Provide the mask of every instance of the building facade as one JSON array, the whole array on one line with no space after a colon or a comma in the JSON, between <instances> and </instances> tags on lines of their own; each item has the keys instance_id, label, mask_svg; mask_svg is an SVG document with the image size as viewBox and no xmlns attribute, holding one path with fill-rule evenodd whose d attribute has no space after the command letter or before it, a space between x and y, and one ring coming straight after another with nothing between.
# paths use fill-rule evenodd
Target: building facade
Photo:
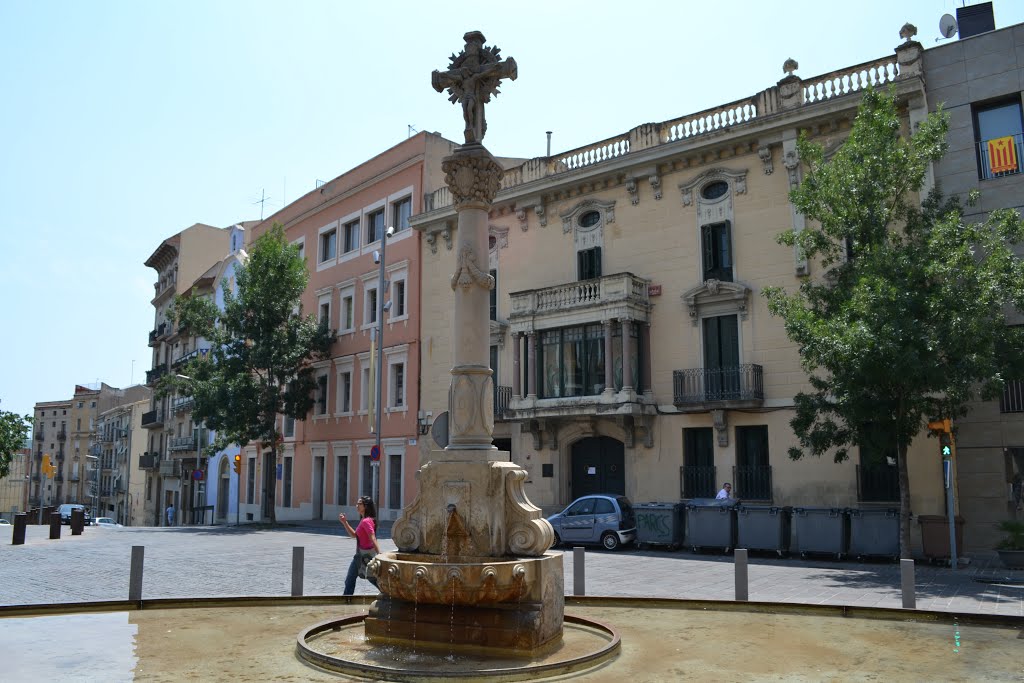
<instances>
[{"instance_id":1,"label":"building facade","mask_svg":"<svg viewBox=\"0 0 1024 683\"><path fill-rule=\"evenodd\" d=\"M147 431L141 427L142 414L148 410L151 402L150 390L143 386L146 396L141 400L117 406L100 414L96 423L97 466L93 468L95 500L92 514L96 517L111 517L125 526L139 526L145 524L144 503L146 492L146 472L140 468L140 459L147 446Z\"/></svg>"},{"instance_id":2,"label":"building facade","mask_svg":"<svg viewBox=\"0 0 1024 683\"><path fill-rule=\"evenodd\" d=\"M711 498L725 480L733 483L737 498L777 505L841 507L872 506L899 507L896 465L862 455L837 465L829 458L792 461L786 451L797 442L790 427L794 394L810 387L781 320L770 316L761 291L768 286L797 287L803 277L822 277L821 269L775 241L780 232L806 225L787 197L803 174L795 143L803 132L833 151L845 140L866 86L892 84L899 96L907 129L926 115L920 44L908 38L893 55L813 78L801 78L792 59L783 66L788 75L772 87L736 102L657 124L643 124L625 133L561 154L507 166L490 215L490 272L497 279L491 309L491 364L495 374L495 444L527 469L530 500L552 511L581 495L596 492L622 493L637 501ZM447 407L452 333L450 326L455 211L446 187L425 198L425 210L412 221L422 233L422 410L438 414ZM908 453L913 513L942 512L941 467L925 438L918 438ZM439 444L426 440L420 444L424 461Z\"/></svg>"},{"instance_id":3,"label":"building facade","mask_svg":"<svg viewBox=\"0 0 1024 683\"><path fill-rule=\"evenodd\" d=\"M987 21L960 21L959 39L926 51L923 58L929 109L933 111L941 107L949 115L948 153L934 168L935 183L945 192L965 200L965 221L982 222L995 209L1012 208L1024 213L1024 115L1024 23L995 31L989 3ZM1021 481L1024 476L1024 379L1010 377L1001 400L973 403L967 416L956 423L958 511L965 521L964 539L968 552L990 551L1001 535L993 526L1000 520L1024 515L1021 505ZM974 206L966 205L967 194L977 190L981 199ZM1024 317L1011 313L1007 324L1024 325ZM970 26L981 27L975 34ZM985 8L977 4L969 9Z\"/></svg>"}]
</instances>

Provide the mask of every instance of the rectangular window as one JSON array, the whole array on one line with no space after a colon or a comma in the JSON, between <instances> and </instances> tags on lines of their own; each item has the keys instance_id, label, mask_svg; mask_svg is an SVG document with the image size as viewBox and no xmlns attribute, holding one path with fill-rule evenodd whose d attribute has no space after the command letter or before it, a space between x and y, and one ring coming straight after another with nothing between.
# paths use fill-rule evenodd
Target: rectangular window
<instances>
[{"instance_id":1,"label":"rectangular window","mask_svg":"<svg viewBox=\"0 0 1024 683\"><path fill-rule=\"evenodd\" d=\"M497 269L493 269L488 272L494 280L495 286L489 291L489 320L497 320L497 294L498 288L497 273Z\"/></svg>"},{"instance_id":2,"label":"rectangular window","mask_svg":"<svg viewBox=\"0 0 1024 683\"><path fill-rule=\"evenodd\" d=\"M857 467L857 478L858 500L862 502L899 502L899 479L897 463L897 453L895 448L878 448L862 444L859 448L860 454L860 461Z\"/></svg>"},{"instance_id":3,"label":"rectangular window","mask_svg":"<svg viewBox=\"0 0 1024 683\"><path fill-rule=\"evenodd\" d=\"M388 459L388 507L391 509L401 509L402 505L401 497L402 493L402 454L389 454Z\"/></svg>"},{"instance_id":4,"label":"rectangular window","mask_svg":"<svg viewBox=\"0 0 1024 683\"><path fill-rule=\"evenodd\" d=\"M738 319L736 315L704 318L703 323L704 361L704 376L705 400L710 401L733 400L740 398L743 390L739 363Z\"/></svg>"},{"instance_id":5,"label":"rectangular window","mask_svg":"<svg viewBox=\"0 0 1024 683\"><path fill-rule=\"evenodd\" d=\"M294 437L295 433L295 418L289 416L285 416L283 422L283 436L286 438L290 438Z\"/></svg>"},{"instance_id":6,"label":"rectangular window","mask_svg":"<svg viewBox=\"0 0 1024 683\"><path fill-rule=\"evenodd\" d=\"M351 370L347 370L339 373L339 397L340 413L351 413L352 375Z\"/></svg>"},{"instance_id":7,"label":"rectangular window","mask_svg":"<svg viewBox=\"0 0 1024 683\"><path fill-rule=\"evenodd\" d=\"M361 491L360 495L372 497L372 476L373 469L372 462L369 455L365 455L361 457L362 469L360 487Z\"/></svg>"},{"instance_id":8,"label":"rectangular window","mask_svg":"<svg viewBox=\"0 0 1024 683\"><path fill-rule=\"evenodd\" d=\"M404 400L405 384L404 378L405 364L400 362L391 365L390 389L391 399L390 407L397 408L401 408L405 404Z\"/></svg>"},{"instance_id":9,"label":"rectangular window","mask_svg":"<svg viewBox=\"0 0 1024 683\"><path fill-rule=\"evenodd\" d=\"M304 242L300 242L296 245L298 257L301 259L305 259L304 248Z\"/></svg>"},{"instance_id":10,"label":"rectangular window","mask_svg":"<svg viewBox=\"0 0 1024 683\"><path fill-rule=\"evenodd\" d=\"M287 508L292 506L292 474L293 458L287 456L283 459L282 506Z\"/></svg>"},{"instance_id":11,"label":"rectangular window","mask_svg":"<svg viewBox=\"0 0 1024 683\"><path fill-rule=\"evenodd\" d=\"M736 427L737 462L734 478L734 496L740 499L770 501L772 497L772 489L771 468L769 464L768 437L768 425Z\"/></svg>"},{"instance_id":12,"label":"rectangular window","mask_svg":"<svg viewBox=\"0 0 1024 683\"><path fill-rule=\"evenodd\" d=\"M329 328L331 327L331 294L324 294L319 297L318 302L319 307L318 312L318 321L320 325Z\"/></svg>"},{"instance_id":13,"label":"rectangular window","mask_svg":"<svg viewBox=\"0 0 1024 683\"><path fill-rule=\"evenodd\" d=\"M405 280L397 280L392 285L392 298L391 296L392 307L391 318L401 318L406 316L406 284Z\"/></svg>"},{"instance_id":14,"label":"rectangular window","mask_svg":"<svg viewBox=\"0 0 1024 683\"><path fill-rule=\"evenodd\" d=\"M601 254L601 247L594 247L589 249L583 250L577 252L578 264L578 280L585 280L600 278L602 273Z\"/></svg>"},{"instance_id":15,"label":"rectangular window","mask_svg":"<svg viewBox=\"0 0 1024 683\"><path fill-rule=\"evenodd\" d=\"M337 231L333 229L320 234L320 243L319 262L322 263L334 259L336 255L336 247Z\"/></svg>"},{"instance_id":16,"label":"rectangular window","mask_svg":"<svg viewBox=\"0 0 1024 683\"><path fill-rule=\"evenodd\" d=\"M383 234L384 230L384 209L380 209L366 215L366 244L370 244L379 240Z\"/></svg>"},{"instance_id":17,"label":"rectangular window","mask_svg":"<svg viewBox=\"0 0 1024 683\"><path fill-rule=\"evenodd\" d=\"M541 396L545 398L596 395L604 391L606 357L604 353L603 330L602 325L589 325L542 332L538 363L542 369L541 386ZM621 383L622 364L620 360L615 366L618 379ZM615 358L621 358L621 340L618 354ZM634 350L634 365L636 365L636 354Z\"/></svg>"},{"instance_id":18,"label":"rectangular window","mask_svg":"<svg viewBox=\"0 0 1024 683\"><path fill-rule=\"evenodd\" d=\"M316 415L326 415L327 411L328 383L328 377L326 373L317 376Z\"/></svg>"},{"instance_id":19,"label":"rectangular window","mask_svg":"<svg viewBox=\"0 0 1024 683\"><path fill-rule=\"evenodd\" d=\"M364 304L364 324L370 325L377 322L377 310L378 306L377 297L377 289L375 285L374 287L365 289Z\"/></svg>"},{"instance_id":20,"label":"rectangular window","mask_svg":"<svg viewBox=\"0 0 1024 683\"><path fill-rule=\"evenodd\" d=\"M344 225L344 253L348 253L354 251L360 247L360 238L359 221L355 220Z\"/></svg>"},{"instance_id":21,"label":"rectangular window","mask_svg":"<svg viewBox=\"0 0 1024 683\"><path fill-rule=\"evenodd\" d=\"M1019 96L1015 96L1013 100L991 103L981 106L975 106L973 110L975 135L979 165L979 175L981 179L990 179L1022 173L1021 165L1024 154L1024 141L1021 136L1024 131L1024 120Z\"/></svg>"},{"instance_id":22,"label":"rectangular window","mask_svg":"<svg viewBox=\"0 0 1024 683\"><path fill-rule=\"evenodd\" d=\"M341 318L341 331L351 331L354 327L354 293L350 289L342 293L341 303L342 307Z\"/></svg>"},{"instance_id":23,"label":"rectangular window","mask_svg":"<svg viewBox=\"0 0 1024 683\"><path fill-rule=\"evenodd\" d=\"M256 466L256 458L248 458L247 461L246 475L247 479L246 487L247 493L247 503L252 505L255 501L255 488Z\"/></svg>"},{"instance_id":24,"label":"rectangular window","mask_svg":"<svg viewBox=\"0 0 1024 683\"><path fill-rule=\"evenodd\" d=\"M335 495L336 505L342 506L348 504L348 472L349 460L348 456L337 456L336 461L336 484Z\"/></svg>"},{"instance_id":25,"label":"rectangular window","mask_svg":"<svg viewBox=\"0 0 1024 683\"><path fill-rule=\"evenodd\" d=\"M393 225L396 232L409 229L410 225L411 209L412 205L411 196L393 203Z\"/></svg>"},{"instance_id":26,"label":"rectangular window","mask_svg":"<svg viewBox=\"0 0 1024 683\"><path fill-rule=\"evenodd\" d=\"M704 280L714 279L729 282L733 281L733 266L731 244L731 225L729 221L701 226Z\"/></svg>"},{"instance_id":27,"label":"rectangular window","mask_svg":"<svg viewBox=\"0 0 1024 683\"><path fill-rule=\"evenodd\" d=\"M683 430L682 498L686 499L699 498L714 498L720 485L716 478L716 472L714 464L714 452L713 429L709 427L703 428L687 428Z\"/></svg>"}]
</instances>

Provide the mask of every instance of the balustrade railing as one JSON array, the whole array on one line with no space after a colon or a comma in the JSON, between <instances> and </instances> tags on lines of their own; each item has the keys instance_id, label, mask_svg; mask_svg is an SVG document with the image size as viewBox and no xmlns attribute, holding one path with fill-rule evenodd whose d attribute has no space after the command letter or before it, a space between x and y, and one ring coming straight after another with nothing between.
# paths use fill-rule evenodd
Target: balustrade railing
<instances>
[{"instance_id":1,"label":"balustrade railing","mask_svg":"<svg viewBox=\"0 0 1024 683\"><path fill-rule=\"evenodd\" d=\"M589 166L625 155L630 151L630 143L628 134L617 136L560 154L557 159L558 165L568 170L572 170Z\"/></svg>"},{"instance_id":2,"label":"balustrade railing","mask_svg":"<svg viewBox=\"0 0 1024 683\"><path fill-rule=\"evenodd\" d=\"M674 403L678 405L701 404L712 402L764 400L762 366L754 364L742 364L738 366L715 368L696 368L673 371Z\"/></svg>"},{"instance_id":3,"label":"balustrade railing","mask_svg":"<svg viewBox=\"0 0 1024 683\"><path fill-rule=\"evenodd\" d=\"M1018 134L995 139L978 142L978 153L980 162L981 178L987 180L1022 173L1021 163L1024 158L1024 135Z\"/></svg>"},{"instance_id":4,"label":"balustrade railing","mask_svg":"<svg viewBox=\"0 0 1024 683\"><path fill-rule=\"evenodd\" d=\"M509 386L501 386L495 385L494 390L494 416L496 420L502 419L508 411L512 395L512 388Z\"/></svg>"},{"instance_id":5,"label":"balustrade railing","mask_svg":"<svg viewBox=\"0 0 1024 683\"><path fill-rule=\"evenodd\" d=\"M803 100L805 104L819 102L839 96L894 82L899 74L896 56L878 59L835 71L803 81Z\"/></svg>"},{"instance_id":6,"label":"balustrade railing","mask_svg":"<svg viewBox=\"0 0 1024 683\"><path fill-rule=\"evenodd\" d=\"M748 98L693 114L687 115L662 123L663 136L664 142L672 142L704 134L750 121L757 117L758 111L752 99Z\"/></svg>"},{"instance_id":7,"label":"balustrade railing","mask_svg":"<svg viewBox=\"0 0 1024 683\"><path fill-rule=\"evenodd\" d=\"M187 436L185 437L178 437L170 439L169 448L172 451L192 451L196 449L196 440L194 436Z\"/></svg>"}]
</instances>

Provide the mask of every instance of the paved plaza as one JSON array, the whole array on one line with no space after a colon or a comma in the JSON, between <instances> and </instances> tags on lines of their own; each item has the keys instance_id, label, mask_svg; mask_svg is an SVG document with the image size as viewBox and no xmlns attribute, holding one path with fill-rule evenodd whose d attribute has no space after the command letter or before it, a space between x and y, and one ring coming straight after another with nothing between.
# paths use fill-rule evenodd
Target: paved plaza
<instances>
[{"instance_id":1,"label":"paved plaza","mask_svg":"<svg viewBox=\"0 0 1024 683\"><path fill-rule=\"evenodd\" d=\"M48 540L48 527L28 526L25 546L11 546L12 527L0 527L0 606L128 599L131 546L145 546L143 598L258 596L289 596L291 589L292 547L304 547L304 595L340 595L345 572L354 551L354 540L343 535L337 523L311 523L304 525L221 527L133 528L112 529L87 526L82 536L72 536L66 525L59 540ZM729 600L735 598L732 556L631 548L614 552L588 548L585 558L586 595ZM896 608L902 605L898 562L818 561L753 555L749 562L749 600ZM917 562L916 573L917 608L958 613L978 613L1024 616L1024 571L1005 571L996 558L976 558L958 571ZM564 551L565 593L573 594L573 552ZM375 592L366 581L359 580L356 593L369 594ZM396 547L382 530L381 549L392 550Z\"/></svg>"}]
</instances>

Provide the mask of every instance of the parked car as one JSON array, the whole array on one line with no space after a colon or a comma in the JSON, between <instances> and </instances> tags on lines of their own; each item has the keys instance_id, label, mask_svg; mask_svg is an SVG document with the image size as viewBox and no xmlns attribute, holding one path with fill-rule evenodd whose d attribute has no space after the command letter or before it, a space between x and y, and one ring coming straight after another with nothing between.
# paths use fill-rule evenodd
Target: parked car
<instances>
[{"instance_id":1,"label":"parked car","mask_svg":"<svg viewBox=\"0 0 1024 683\"><path fill-rule=\"evenodd\" d=\"M109 527L116 528L124 526L112 518L106 517L100 517L93 520L93 525L103 527Z\"/></svg>"},{"instance_id":2,"label":"parked car","mask_svg":"<svg viewBox=\"0 0 1024 683\"><path fill-rule=\"evenodd\" d=\"M0 526L11 525L11 523L7 520L3 518L0 518Z\"/></svg>"},{"instance_id":3,"label":"parked car","mask_svg":"<svg viewBox=\"0 0 1024 683\"><path fill-rule=\"evenodd\" d=\"M84 513L84 522L87 526L91 524L91 517L87 508L81 504L63 504L59 506L58 511L60 515L61 524L70 524L71 517L73 509L81 509Z\"/></svg>"},{"instance_id":4,"label":"parked car","mask_svg":"<svg viewBox=\"0 0 1024 683\"><path fill-rule=\"evenodd\" d=\"M609 550L618 549L621 545L634 542L636 538L636 525L634 511L629 499L621 495L594 494L581 497L571 503L565 510L547 518L555 530L555 546L561 543L572 544L589 544L600 545Z\"/></svg>"}]
</instances>

